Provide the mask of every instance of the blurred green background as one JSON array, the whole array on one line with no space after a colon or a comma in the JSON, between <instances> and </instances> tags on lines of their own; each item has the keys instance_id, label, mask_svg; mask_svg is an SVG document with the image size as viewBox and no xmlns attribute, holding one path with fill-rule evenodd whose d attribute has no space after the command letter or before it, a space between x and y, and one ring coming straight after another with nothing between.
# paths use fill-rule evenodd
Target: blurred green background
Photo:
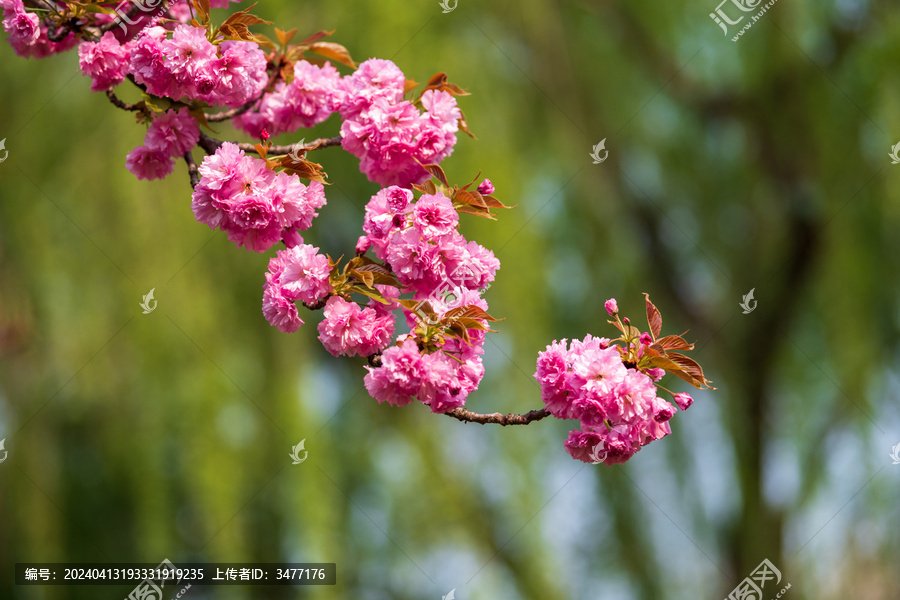
<instances>
[{"instance_id":1,"label":"blurred green background","mask_svg":"<svg viewBox=\"0 0 900 600\"><path fill-rule=\"evenodd\" d=\"M781 570L789 599L900 599L900 469L888 455L900 439L900 260L900 170L887 155L900 136L900 10L889 1L779 1L735 44L709 17L717 2L460 2L446 15L437 2L264 2L254 11L301 36L332 27L357 60L387 57L418 82L441 70L473 94L460 100L477 141L463 137L444 166L452 181L467 182L480 170L514 209L493 223L463 216L465 234L494 250L503 266L486 297L500 322L486 347L487 376L467 407L482 412L525 412L541 405L533 374L536 354L554 339L611 334L602 301L615 296L623 312L641 321L645 291L663 312L665 332L688 334L718 391L697 393L694 407L673 419L673 435L640 451L624 468L587 465L569 459L562 445L571 423L547 420L524 427L479 426L433 415L420 403L401 409L378 405L362 388L363 361L333 359L316 341L317 312L292 336L268 327L259 309L267 257L246 252L193 220L184 163L164 182L139 182L123 167L126 153L142 141L144 128L89 89L74 52L40 61L21 59L0 43L0 133L10 154L0 166L0 428L9 455L0 466L0 597L16 599L121 599L131 587L16 587L11 580L15 561L337 562L338 585L318 588L211 587L188 590L188 599L319 598L436 600L455 588L456 599L722 599L766 557ZM314 153L329 173L328 204L306 238L334 256L352 253L367 199L376 189L338 147ZM284 143L338 132L336 116L314 130L275 140ZM304 438L309 460L293 467L287 454ZM587 154L605 137L609 158L596 166ZM159 307L146 316L137 305L152 287ZM752 287L759 306L746 316L737 304ZM238 137L224 124L219 136Z\"/></svg>"}]
</instances>

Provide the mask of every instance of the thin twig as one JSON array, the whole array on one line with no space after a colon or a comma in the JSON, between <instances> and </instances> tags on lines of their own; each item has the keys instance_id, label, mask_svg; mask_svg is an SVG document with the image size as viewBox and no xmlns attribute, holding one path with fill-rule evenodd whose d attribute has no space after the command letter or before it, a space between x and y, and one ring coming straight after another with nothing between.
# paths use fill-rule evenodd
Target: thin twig
<instances>
[{"instance_id":1,"label":"thin twig","mask_svg":"<svg viewBox=\"0 0 900 600\"><path fill-rule=\"evenodd\" d=\"M197 166L193 158L190 149L184 155L184 159L186 163L188 168L188 172L192 188L196 188L199 183L199 174Z\"/></svg>"},{"instance_id":2,"label":"thin twig","mask_svg":"<svg viewBox=\"0 0 900 600\"><path fill-rule=\"evenodd\" d=\"M205 115L207 122L221 122L231 119L244 113L251 109L262 97L257 97L236 108L230 110Z\"/></svg>"},{"instance_id":3,"label":"thin twig","mask_svg":"<svg viewBox=\"0 0 900 600\"><path fill-rule=\"evenodd\" d=\"M444 413L448 416L455 418L463 422L469 422L481 424L498 424L502 426L513 425L527 425L533 422L538 421L550 416L548 409L539 409L530 411L524 414L506 414L496 413L484 414L476 413L460 407Z\"/></svg>"},{"instance_id":4,"label":"thin twig","mask_svg":"<svg viewBox=\"0 0 900 600\"><path fill-rule=\"evenodd\" d=\"M315 149L341 145L342 139L340 136L329 138L320 138L302 145L289 145L277 146L273 145L268 148L268 155L274 155L289 154L298 151L309 151ZM254 144L244 143L239 143L238 146L241 150L257 153Z\"/></svg>"},{"instance_id":5,"label":"thin twig","mask_svg":"<svg viewBox=\"0 0 900 600\"><path fill-rule=\"evenodd\" d=\"M130 111L140 111L143 109L136 104L130 104L123 101L116 96L112 89L106 91L106 94L111 103L117 107L123 110Z\"/></svg>"},{"instance_id":6,"label":"thin twig","mask_svg":"<svg viewBox=\"0 0 900 600\"><path fill-rule=\"evenodd\" d=\"M280 70L277 65L273 65L273 71L270 75L267 83L258 97L250 100L238 107L230 110L206 115L207 122L219 122L231 119L248 111L266 95L280 76Z\"/></svg>"},{"instance_id":7,"label":"thin twig","mask_svg":"<svg viewBox=\"0 0 900 600\"><path fill-rule=\"evenodd\" d=\"M332 138L320 138L299 146L295 145L286 146L270 146L267 153L271 155L289 154L295 151L309 151L315 149L341 145L341 137L337 136ZM203 149L209 154L213 154L224 142L201 132L200 140L198 144ZM258 154L254 144L248 143L237 143L238 147L243 151Z\"/></svg>"}]
</instances>

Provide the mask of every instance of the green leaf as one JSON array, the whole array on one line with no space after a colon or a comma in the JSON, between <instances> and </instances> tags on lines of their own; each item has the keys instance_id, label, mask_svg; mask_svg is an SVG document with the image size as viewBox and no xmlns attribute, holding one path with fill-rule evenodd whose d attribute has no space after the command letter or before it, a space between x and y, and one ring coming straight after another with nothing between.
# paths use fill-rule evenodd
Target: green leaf
<instances>
[{"instance_id":1,"label":"green leaf","mask_svg":"<svg viewBox=\"0 0 900 600\"><path fill-rule=\"evenodd\" d=\"M358 293L366 296L380 303L388 305L391 303L390 301L385 299L378 291L358 285L350 287L350 291Z\"/></svg>"},{"instance_id":2,"label":"green leaf","mask_svg":"<svg viewBox=\"0 0 900 600\"><path fill-rule=\"evenodd\" d=\"M145 93L143 95L143 99L145 106L155 113L162 113L172 107L172 101L165 98L161 98Z\"/></svg>"}]
</instances>

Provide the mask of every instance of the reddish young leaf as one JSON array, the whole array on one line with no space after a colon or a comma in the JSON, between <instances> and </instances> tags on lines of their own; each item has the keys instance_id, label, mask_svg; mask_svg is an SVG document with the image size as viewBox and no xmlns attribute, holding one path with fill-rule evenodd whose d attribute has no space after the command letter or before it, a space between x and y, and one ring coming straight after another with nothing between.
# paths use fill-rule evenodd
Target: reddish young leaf
<instances>
[{"instance_id":1,"label":"reddish young leaf","mask_svg":"<svg viewBox=\"0 0 900 600\"><path fill-rule=\"evenodd\" d=\"M705 378L702 368L696 361L680 353L674 352L667 353L667 358L676 363L685 373L698 381L699 385L695 384L696 387L701 388L705 386L711 389L716 389L709 385L712 382Z\"/></svg>"},{"instance_id":2,"label":"reddish young leaf","mask_svg":"<svg viewBox=\"0 0 900 600\"><path fill-rule=\"evenodd\" d=\"M470 214L492 220L496 220L496 217L492 214L486 209L478 209L480 208L464 205L455 207L458 213L463 213Z\"/></svg>"},{"instance_id":3,"label":"reddish young leaf","mask_svg":"<svg viewBox=\"0 0 900 600\"><path fill-rule=\"evenodd\" d=\"M432 76L429 80L426 85L426 89L433 88L441 86L447 82L447 75L443 72L439 72Z\"/></svg>"},{"instance_id":4,"label":"reddish young leaf","mask_svg":"<svg viewBox=\"0 0 900 600\"><path fill-rule=\"evenodd\" d=\"M647 320L654 340L658 338L660 334L662 326L662 318L660 312L650 300L649 298L649 294L645 293Z\"/></svg>"},{"instance_id":5,"label":"reddish young leaf","mask_svg":"<svg viewBox=\"0 0 900 600\"><path fill-rule=\"evenodd\" d=\"M325 37L329 36L333 34L335 30L329 31L321 30L316 33L303 40L300 44L305 46L313 43Z\"/></svg>"},{"instance_id":6,"label":"reddish young leaf","mask_svg":"<svg viewBox=\"0 0 900 600\"><path fill-rule=\"evenodd\" d=\"M296 28L289 31L284 31L276 27L275 30L276 36L279 42L283 46L287 46L291 40L297 33L297 29Z\"/></svg>"},{"instance_id":7,"label":"reddish young leaf","mask_svg":"<svg viewBox=\"0 0 900 600\"><path fill-rule=\"evenodd\" d=\"M466 118L462 110L460 108L460 113L461 117L458 120L458 126L460 130L461 130L473 139L479 139L469 130Z\"/></svg>"},{"instance_id":8,"label":"reddish young leaf","mask_svg":"<svg viewBox=\"0 0 900 600\"><path fill-rule=\"evenodd\" d=\"M444 171L439 165L435 164L422 164L422 166L431 176L435 178L446 187L449 187L449 184L446 175Z\"/></svg>"},{"instance_id":9,"label":"reddish young leaf","mask_svg":"<svg viewBox=\"0 0 900 600\"><path fill-rule=\"evenodd\" d=\"M437 193L437 189L434 183L430 179L421 184L411 186L415 189L425 194L433 195Z\"/></svg>"},{"instance_id":10,"label":"reddish young leaf","mask_svg":"<svg viewBox=\"0 0 900 600\"><path fill-rule=\"evenodd\" d=\"M322 165L307 160L303 158L295 160L288 155L280 159L281 166L285 168L285 172L289 174L293 173L303 178L317 181L324 184L328 184L325 179L327 175L324 171Z\"/></svg>"},{"instance_id":11,"label":"reddish young leaf","mask_svg":"<svg viewBox=\"0 0 900 600\"><path fill-rule=\"evenodd\" d=\"M406 79L404 86L404 94L409 92L414 89L420 85L419 83L412 79Z\"/></svg>"},{"instance_id":12,"label":"reddish young leaf","mask_svg":"<svg viewBox=\"0 0 900 600\"><path fill-rule=\"evenodd\" d=\"M509 209L514 207L509 206L505 205L493 196L487 195L483 195L482 197L485 203L488 207L495 208L500 208Z\"/></svg>"},{"instance_id":13,"label":"reddish young leaf","mask_svg":"<svg viewBox=\"0 0 900 600\"><path fill-rule=\"evenodd\" d=\"M357 66L350 56L346 48L339 44L331 42L316 42L309 45L309 51L316 53L341 63L355 69Z\"/></svg>"},{"instance_id":14,"label":"reddish young leaf","mask_svg":"<svg viewBox=\"0 0 900 600\"><path fill-rule=\"evenodd\" d=\"M209 21L209 17L210 9L209 0L192 0L192 3L198 14L201 19L203 25L206 25Z\"/></svg>"},{"instance_id":15,"label":"reddish young leaf","mask_svg":"<svg viewBox=\"0 0 900 600\"><path fill-rule=\"evenodd\" d=\"M249 13L249 12L255 5L255 4L245 9L237 12L228 17L222 25L230 25L241 24L247 26L258 24L272 24L272 22L267 21Z\"/></svg>"},{"instance_id":16,"label":"reddish young leaf","mask_svg":"<svg viewBox=\"0 0 900 600\"><path fill-rule=\"evenodd\" d=\"M687 342L681 336L673 335L669 335L658 339L654 346L659 345L664 351L675 350L693 350L694 345Z\"/></svg>"},{"instance_id":17,"label":"reddish young leaf","mask_svg":"<svg viewBox=\"0 0 900 600\"><path fill-rule=\"evenodd\" d=\"M488 206L483 199L480 193L476 191L460 190L453 198L454 201L467 205L474 206L483 209L488 209Z\"/></svg>"}]
</instances>

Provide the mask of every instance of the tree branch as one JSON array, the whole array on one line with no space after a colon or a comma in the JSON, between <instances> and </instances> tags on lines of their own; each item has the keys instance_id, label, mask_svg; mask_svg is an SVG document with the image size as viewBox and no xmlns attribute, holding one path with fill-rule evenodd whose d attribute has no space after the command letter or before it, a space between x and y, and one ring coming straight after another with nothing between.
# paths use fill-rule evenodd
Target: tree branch
<instances>
[{"instance_id":1,"label":"tree branch","mask_svg":"<svg viewBox=\"0 0 900 600\"><path fill-rule=\"evenodd\" d=\"M238 107L230 110L209 114L206 115L207 122L220 122L228 120L247 112L255 104L260 101L261 96L250 100ZM264 90L263 95L266 93Z\"/></svg>"},{"instance_id":2,"label":"tree branch","mask_svg":"<svg viewBox=\"0 0 900 600\"><path fill-rule=\"evenodd\" d=\"M123 101L116 96L112 89L106 91L106 94L111 103L117 107L123 110L130 111L141 111L142 109L136 104L130 104Z\"/></svg>"},{"instance_id":3,"label":"tree branch","mask_svg":"<svg viewBox=\"0 0 900 600\"><path fill-rule=\"evenodd\" d=\"M190 179L191 187L194 188L199 184L199 174L197 166L193 158L190 149L184 155L184 160L186 163L188 168L188 172Z\"/></svg>"},{"instance_id":4,"label":"tree branch","mask_svg":"<svg viewBox=\"0 0 900 600\"><path fill-rule=\"evenodd\" d=\"M545 409L532 410L524 414L506 414L496 413L484 414L476 413L460 407L444 413L449 416L463 422L469 422L481 424L498 424L502 426L513 425L527 425L533 422L538 421L550 416L549 410Z\"/></svg>"},{"instance_id":5,"label":"tree branch","mask_svg":"<svg viewBox=\"0 0 900 600\"><path fill-rule=\"evenodd\" d=\"M219 122L227 120L245 113L264 97L274 85L280 76L280 70L279 65L273 65L270 63L266 66L272 65L273 71L270 75L267 83L258 97L250 100L238 107L230 110L216 113L206 115L207 122Z\"/></svg>"},{"instance_id":6,"label":"tree branch","mask_svg":"<svg viewBox=\"0 0 900 600\"><path fill-rule=\"evenodd\" d=\"M342 140L341 136L337 136L332 138L320 138L304 144L300 146L294 145L286 146L270 146L267 152L272 155L289 154L295 151L308 151L314 149L340 145ZM213 154L224 142L201 132L200 140L198 144L202 148L209 154ZM248 143L237 143L238 147L243 151L258 154L254 144Z\"/></svg>"}]
</instances>

